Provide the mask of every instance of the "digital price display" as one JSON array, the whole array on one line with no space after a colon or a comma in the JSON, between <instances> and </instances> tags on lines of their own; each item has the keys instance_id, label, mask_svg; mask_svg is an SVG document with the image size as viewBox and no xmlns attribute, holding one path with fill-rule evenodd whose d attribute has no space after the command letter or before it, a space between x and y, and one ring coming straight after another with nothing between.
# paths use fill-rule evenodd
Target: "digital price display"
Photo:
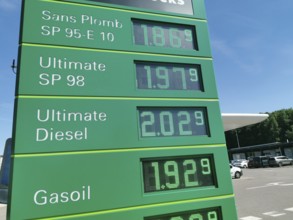
<instances>
[{"instance_id":1,"label":"digital price display","mask_svg":"<svg viewBox=\"0 0 293 220\"><path fill-rule=\"evenodd\" d=\"M204 209L192 211L183 212L170 214L168 215L157 216L149 217L144 218L144 220L222 220L221 208L211 208L209 209Z\"/></svg>"},{"instance_id":2,"label":"digital price display","mask_svg":"<svg viewBox=\"0 0 293 220\"><path fill-rule=\"evenodd\" d=\"M170 48L177 49L194 50L198 50L196 39L196 32L194 26L188 25L181 25L169 23L158 22L141 20L133 19L134 39L134 44L138 45Z\"/></svg>"},{"instance_id":3,"label":"digital price display","mask_svg":"<svg viewBox=\"0 0 293 220\"><path fill-rule=\"evenodd\" d=\"M200 65L192 64L176 64L166 63L144 62L135 62L136 68L137 85L138 89L166 90L186 90L203 91L203 86L201 70Z\"/></svg>"},{"instance_id":4,"label":"digital price display","mask_svg":"<svg viewBox=\"0 0 293 220\"><path fill-rule=\"evenodd\" d=\"M144 181L144 188L145 192L153 192L171 190L190 188L199 187L212 186L216 186L214 164L212 156L208 155L198 155L196 156L192 156L169 158L162 158L150 160L142 160L143 171Z\"/></svg>"},{"instance_id":5,"label":"digital price display","mask_svg":"<svg viewBox=\"0 0 293 220\"><path fill-rule=\"evenodd\" d=\"M206 108L200 107L161 107L163 108L155 107L139 107L138 110L139 117L139 121L140 137L163 137L186 136L198 136L209 135L208 121L207 117Z\"/></svg>"}]
</instances>

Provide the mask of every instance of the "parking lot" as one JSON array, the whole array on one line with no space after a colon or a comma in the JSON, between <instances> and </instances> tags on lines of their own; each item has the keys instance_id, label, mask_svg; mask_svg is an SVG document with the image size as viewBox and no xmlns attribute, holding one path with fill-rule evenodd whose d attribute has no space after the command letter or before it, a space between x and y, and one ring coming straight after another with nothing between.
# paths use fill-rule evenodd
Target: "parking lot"
<instances>
[{"instance_id":1,"label":"parking lot","mask_svg":"<svg viewBox=\"0 0 293 220\"><path fill-rule=\"evenodd\" d=\"M238 215L239 220L268 220L272 219L277 220L289 220L293 219L293 166L282 166L284 167L246 169L242 169L244 174L240 179L233 179L234 190L235 192Z\"/></svg>"}]
</instances>

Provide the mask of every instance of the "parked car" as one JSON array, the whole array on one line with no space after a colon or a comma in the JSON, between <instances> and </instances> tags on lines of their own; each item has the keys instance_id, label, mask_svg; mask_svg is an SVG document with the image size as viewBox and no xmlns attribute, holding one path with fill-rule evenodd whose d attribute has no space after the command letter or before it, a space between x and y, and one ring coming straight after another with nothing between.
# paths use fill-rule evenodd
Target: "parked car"
<instances>
[{"instance_id":1,"label":"parked car","mask_svg":"<svg viewBox=\"0 0 293 220\"><path fill-rule=\"evenodd\" d=\"M233 166L234 165L230 164L230 173L232 178L239 179L243 174L242 170L241 169L241 168Z\"/></svg>"},{"instance_id":2,"label":"parked car","mask_svg":"<svg viewBox=\"0 0 293 220\"><path fill-rule=\"evenodd\" d=\"M278 166L289 165L293 165L293 159L289 158L285 156L277 156L269 158L269 166Z\"/></svg>"},{"instance_id":3,"label":"parked car","mask_svg":"<svg viewBox=\"0 0 293 220\"><path fill-rule=\"evenodd\" d=\"M270 157L268 156L258 156L256 157L250 157L248 163L248 168L254 168L265 167L269 166L269 163L268 162Z\"/></svg>"},{"instance_id":4,"label":"parked car","mask_svg":"<svg viewBox=\"0 0 293 220\"><path fill-rule=\"evenodd\" d=\"M232 164L233 166L243 168L247 168L248 166L248 160L244 159L237 159L239 160L234 160Z\"/></svg>"}]
</instances>

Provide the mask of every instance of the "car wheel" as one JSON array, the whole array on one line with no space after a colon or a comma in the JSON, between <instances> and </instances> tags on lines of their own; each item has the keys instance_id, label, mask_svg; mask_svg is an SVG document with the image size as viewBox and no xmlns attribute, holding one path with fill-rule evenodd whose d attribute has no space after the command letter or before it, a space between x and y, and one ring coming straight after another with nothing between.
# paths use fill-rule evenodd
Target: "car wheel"
<instances>
[{"instance_id":1,"label":"car wheel","mask_svg":"<svg viewBox=\"0 0 293 220\"><path fill-rule=\"evenodd\" d=\"M241 177L241 173L240 172L236 172L235 174L235 178L238 179Z\"/></svg>"}]
</instances>

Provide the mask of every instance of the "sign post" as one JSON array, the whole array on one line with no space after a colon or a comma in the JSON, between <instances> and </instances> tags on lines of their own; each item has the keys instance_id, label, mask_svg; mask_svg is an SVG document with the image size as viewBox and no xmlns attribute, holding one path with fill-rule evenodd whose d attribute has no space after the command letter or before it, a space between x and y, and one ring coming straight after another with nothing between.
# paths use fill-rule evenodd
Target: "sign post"
<instances>
[{"instance_id":1,"label":"sign post","mask_svg":"<svg viewBox=\"0 0 293 220\"><path fill-rule=\"evenodd\" d=\"M22 31L20 41L19 64L13 136L13 160L7 218L12 220L25 219L84 219L107 220L121 219L136 220L214 220L237 219L234 198L214 75L203 0L141 0L137 1L123 0L23 0L22 13Z\"/></svg>"}]
</instances>

